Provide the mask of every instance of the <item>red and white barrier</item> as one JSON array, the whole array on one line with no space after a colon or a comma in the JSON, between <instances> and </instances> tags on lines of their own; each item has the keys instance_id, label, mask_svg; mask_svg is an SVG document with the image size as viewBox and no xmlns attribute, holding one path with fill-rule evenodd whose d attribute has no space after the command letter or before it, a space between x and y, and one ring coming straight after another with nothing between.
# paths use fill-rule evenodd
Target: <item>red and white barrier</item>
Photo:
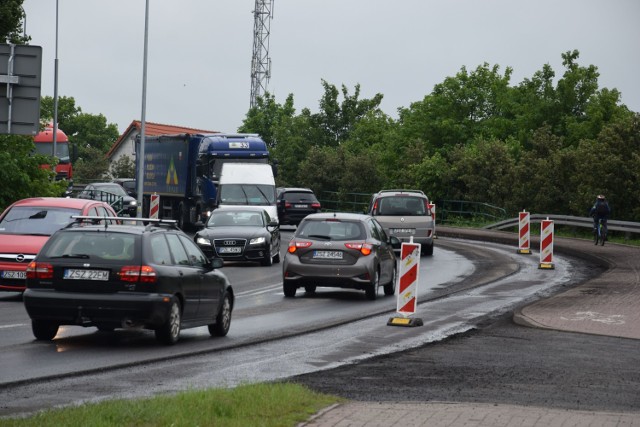
<instances>
[{"instance_id":1,"label":"red and white barrier","mask_svg":"<svg viewBox=\"0 0 640 427\"><path fill-rule=\"evenodd\" d=\"M159 202L160 196L156 194L152 194L150 197L150 203L149 218L154 219L158 219L159 213Z\"/></svg>"},{"instance_id":2,"label":"red and white barrier","mask_svg":"<svg viewBox=\"0 0 640 427\"><path fill-rule=\"evenodd\" d=\"M530 213L525 211L519 213L519 245L517 253L522 254L531 254L530 245Z\"/></svg>"},{"instance_id":3,"label":"red and white barrier","mask_svg":"<svg viewBox=\"0 0 640 427\"><path fill-rule=\"evenodd\" d=\"M389 320L388 325L403 326L420 326L423 324L421 319L417 318L409 318L408 316L415 314L417 305L417 299L421 244L412 243L402 243L401 248L400 271L398 282L397 309L397 313L404 317L394 317Z\"/></svg>"},{"instance_id":4,"label":"red and white barrier","mask_svg":"<svg viewBox=\"0 0 640 427\"><path fill-rule=\"evenodd\" d=\"M554 225L553 220L549 220L548 217L546 220L542 220L541 224L540 243L540 261L539 268L544 269L554 269L553 260L553 251L554 229Z\"/></svg>"}]
</instances>

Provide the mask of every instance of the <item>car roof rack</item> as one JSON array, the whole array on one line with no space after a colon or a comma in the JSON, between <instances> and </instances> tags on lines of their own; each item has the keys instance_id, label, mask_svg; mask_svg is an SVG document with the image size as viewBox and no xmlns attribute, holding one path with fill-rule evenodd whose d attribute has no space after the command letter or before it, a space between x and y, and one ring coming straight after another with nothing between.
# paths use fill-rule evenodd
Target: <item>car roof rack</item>
<instances>
[{"instance_id":1,"label":"car roof rack","mask_svg":"<svg viewBox=\"0 0 640 427\"><path fill-rule=\"evenodd\" d=\"M399 192L408 193L415 193L423 195L425 195L425 193L424 192L420 190L402 189L385 189L387 190L382 190L378 192L381 193Z\"/></svg>"},{"instance_id":2,"label":"car roof rack","mask_svg":"<svg viewBox=\"0 0 640 427\"><path fill-rule=\"evenodd\" d=\"M74 215L70 217L75 220L66 227L85 222L89 222L96 225L99 221L108 220L113 220L118 221L122 224L129 222L134 222L136 223L141 222L148 227L149 226L161 226L178 229L176 220L148 218L126 217L98 216L90 216Z\"/></svg>"}]
</instances>

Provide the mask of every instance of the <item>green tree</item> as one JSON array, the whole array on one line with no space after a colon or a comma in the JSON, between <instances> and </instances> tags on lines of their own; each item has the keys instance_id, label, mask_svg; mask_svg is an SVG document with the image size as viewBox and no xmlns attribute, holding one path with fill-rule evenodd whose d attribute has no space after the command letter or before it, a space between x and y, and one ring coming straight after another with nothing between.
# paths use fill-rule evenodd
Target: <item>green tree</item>
<instances>
[{"instance_id":1,"label":"green tree","mask_svg":"<svg viewBox=\"0 0 640 427\"><path fill-rule=\"evenodd\" d=\"M74 173L76 177L76 181L80 182L101 181L109 178L109 162L103 152L96 148L88 145L84 150L84 155L76 160L74 167Z\"/></svg>"},{"instance_id":2,"label":"green tree","mask_svg":"<svg viewBox=\"0 0 640 427\"><path fill-rule=\"evenodd\" d=\"M358 121L371 112L380 111L379 106L383 98L382 94L376 94L372 99L360 99L360 85L356 84L353 95L350 95L346 86L342 84L342 102L338 101L340 93L334 85L322 80L322 85L324 89L324 93L320 100L320 111L316 114L310 114L309 122L312 127L311 134L312 144L322 146L336 146L349 139L351 133Z\"/></svg>"},{"instance_id":3,"label":"green tree","mask_svg":"<svg viewBox=\"0 0 640 427\"><path fill-rule=\"evenodd\" d=\"M81 108L76 106L74 97L59 97L58 102L58 127L66 133L76 158L71 160L82 159L82 164L80 168L74 165L75 176L76 180L81 182L99 176L107 175L109 168L105 155L119 137L119 132L116 125L108 123L104 115L83 113ZM47 96L42 98L41 105L41 121L48 122L53 122L53 98ZM99 169L95 170L85 167L89 164Z\"/></svg>"},{"instance_id":4,"label":"green tree","mask_svg":"<svg viewBox=\"0 0 640 427\"><path fill-rule=\"evenodd\" d=\"M23 34L23 28L25 16L24 10L22 6L24 0L4 0L0 2L0 39L4 44L5 40L8 43L21 45L26 44L31 40L31 37Z\"/></svg>"},{"instance_id":5,"label":"green tree","mask_svg":"<svg viewBox=\"0 0 640 427\"><path fill-rule=\"evenodd\" d=\"M111 176L115 178L130 178L135 177L135 163L128 155L123 155L116 161L111 164L110 171Z\"/></svg>"},{"instance_id":6,"label":"green tree","mask_svg":"<svg viewBox=\"0 0 640 427\"><path fill-rule=\"evenodd\" d=\"M0 208L3 209L15 201L23 198L39 196L61 196L66 188L66 182L60 181L53 181L55 174L53 170L54 164L48 163L50 158L33 154L35 147L30 137L10 135L0 135L0 181L2 185L0 189ZM40 168L43 164L48 164L50 168Z\"/></svg>"}]
</instances>

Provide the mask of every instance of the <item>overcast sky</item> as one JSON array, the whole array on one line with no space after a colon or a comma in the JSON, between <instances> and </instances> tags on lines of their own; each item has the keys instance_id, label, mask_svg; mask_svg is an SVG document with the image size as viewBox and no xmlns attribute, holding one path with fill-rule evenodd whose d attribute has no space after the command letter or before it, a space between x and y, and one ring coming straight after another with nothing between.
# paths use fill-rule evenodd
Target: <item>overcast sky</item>
<instances>
[{"instance_id":1,"label":"overcast sky","mask_svg":"<svg viewBox=\"0 0 640 427\"><path fill-rule=\"evenodd\" d=\"M361 84L361 97L368 98L383 93L382 111L396 118L398 107L407 107L431 92L434 85L455 74L465 65L469 71L486 62L499 65L502 74L506 67L513 67L512 87L549 63L559 78L563 72L561 53L575 49L580 50L579 64L598 66L600 88L617 88L622 94L622 102L635 112L640 111L640 0L275 0L269 51L273 69L268 89L280 104L292 92L297 113L306 107L315 112L323 92L321 79L337 86L346 85L352 95L355 84ZM235 133L248 111L250 98L254 0L150 0L146 121ZM141 119L145 0L58 0L58 95L72 97L84 113L103 114L123 132L131 121ZM42 96L53 96L56 0L24 0L27 17L26 33L32 37L31 44L43 47Z\"/></svg>"}]
</instances>

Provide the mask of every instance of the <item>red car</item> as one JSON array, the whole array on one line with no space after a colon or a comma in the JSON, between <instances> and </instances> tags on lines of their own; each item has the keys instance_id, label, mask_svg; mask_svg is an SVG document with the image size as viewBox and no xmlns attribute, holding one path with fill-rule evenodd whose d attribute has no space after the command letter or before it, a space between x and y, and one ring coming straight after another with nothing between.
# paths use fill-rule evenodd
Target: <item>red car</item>
<instances>
[{"instance_id":1,"label":"red car","mask_svg":"<svg viewBox=\"0 0 640 427\"><path fill-rule=\"evenodd\" d=\"M26 284L26 267L35 257L38 252L52 234L72 222L71 216L76 215L103 216L112 217L117 216L113 208L105 202L92 200L69 198L30 198L17 201L7 208L0 216L0 291L24 292Z\"/></svg>"}]
</instances>

